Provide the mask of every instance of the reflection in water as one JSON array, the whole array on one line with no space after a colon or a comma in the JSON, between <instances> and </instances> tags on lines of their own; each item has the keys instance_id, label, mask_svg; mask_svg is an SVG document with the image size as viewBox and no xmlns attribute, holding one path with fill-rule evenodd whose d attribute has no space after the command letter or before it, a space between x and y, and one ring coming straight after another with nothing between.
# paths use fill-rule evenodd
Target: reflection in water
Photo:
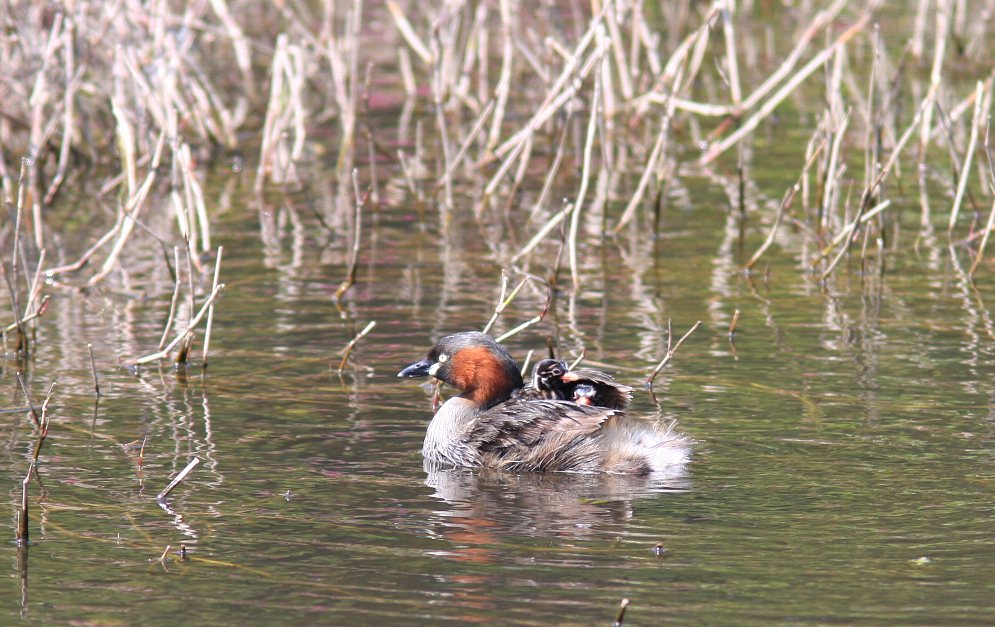
<instances>
[{"instance_id":1,"label":"reflection in water","mask_svg":"<svg viewBox=\"0 0 995 627\"><path fill-rule=\"evenodd\" d=\"M431 514L438 520L427 529L432 538L444 541L445 549L429 551L431 555L467 565L491 567L510 562L527 565L558 563L591 566L590 561L577 553L560 555L529 552L519 557L518 545L555 540L570 546L583 539L595 540L608 526L621 537L635 514L635 502L641 499L662 498L664 493L685 492L691 490L691 481L684 468L647 476L564 473L508 473L490 469L469 470L465 469L433 470L427 463L425 484L434 490L433 496L444 503ZM472 574L455 571L445 576L454 587L452 604L472 610L493 610L502 608L501 569L485 568ZM547 582L551 586L573 586L569 581ZM463 620L482 620L486 615L474 613Z\"/></svg>"},{"instance_id":2,"label":"reflection in water","mask_svg":"<svg viewBox=\"0 0 995 627\"><path fill-rule=\"evenodd\" d=\"M522 535L535 536L557 535L581 537L603 524L624 522L632 518L632 501L666 493L685 492L691 489L691 481L685 468L676 468L668 472L644 476L603 474L555 473L530 473L514 474L489 469L473 470L433 470L427 467L425 484L435 490L432 496L445 502L447 507L434 513L448 523L446 529L456 528L463 541L452 540L457 544L472 544L468 555L457 549L457 560L478 555L477 548L496 545L494 535Z\"/></svg>"},{"instance_id":3,"label":"reflection in water","mask_svg":"<svg viewBox=\"0 0 995 627\"><path fill-rule=\"evenodd\" d=\"M16 551L17 569L19 574L20 584L20 602L21 610L20 614L22 619L27 617L29 607L28 600L28 556L29 548L25 543L17 546Z\"/></svg>"}]
</instances>

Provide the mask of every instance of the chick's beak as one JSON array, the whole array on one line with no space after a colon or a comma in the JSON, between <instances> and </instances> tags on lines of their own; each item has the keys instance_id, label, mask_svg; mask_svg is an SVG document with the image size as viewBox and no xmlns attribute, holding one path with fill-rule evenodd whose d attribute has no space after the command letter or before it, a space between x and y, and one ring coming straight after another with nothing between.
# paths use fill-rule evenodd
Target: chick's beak
<instances>
[{"instance_id":1,"label":"chick's beak","mask_svg":"<svg viewBox=\"0 0 995 627\"><path fill-rule=\"evenodd\" d=\"M430 375L430 369L434 363L432 360L424 359L406 367L397 374L398 377L424 377Z\"/></svg>"},{"instance_id":2,"label":"chick's beak","mask_svg":"<svg viewBox=\"0 0 995 627\"><path fill-rule=\"evenodd\" d=\"M571 371L568 371L562 375L561 380L565 382L574 382L580 380L577 374Z\"/></svg>"}]
</instances>

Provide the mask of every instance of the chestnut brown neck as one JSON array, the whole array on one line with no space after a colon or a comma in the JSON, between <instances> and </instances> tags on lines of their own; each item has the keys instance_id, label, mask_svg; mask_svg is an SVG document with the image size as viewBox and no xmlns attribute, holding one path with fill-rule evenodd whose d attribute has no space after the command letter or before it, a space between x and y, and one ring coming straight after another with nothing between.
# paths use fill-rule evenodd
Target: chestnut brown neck
<instances>
[{"instance_id":1,"label":"chestnut brown neck","mask_svg":"<svg viewBox=\"0 0 995 627\"><path fill-rule=\"evenodd\" d=\"M460 350L455 357L452 369L453 383L462 391L461 396L469 400L483 409L487 409L508 399L514 389L522 386L521 378L516 366L499 359L486 347L471 347Z\"/></svg>"}]
</instances>

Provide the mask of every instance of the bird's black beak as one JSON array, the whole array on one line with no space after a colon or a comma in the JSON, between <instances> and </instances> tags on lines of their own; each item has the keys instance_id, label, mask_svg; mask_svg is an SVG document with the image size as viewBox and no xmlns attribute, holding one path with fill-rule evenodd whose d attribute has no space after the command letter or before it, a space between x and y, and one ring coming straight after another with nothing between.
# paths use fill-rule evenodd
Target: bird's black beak
<instances>
[{"instance_id":1,"label":"bird's black beak","mask_svg":"<svg viewBox=\"0 0 995 627\"><path fill-rule=\"evenodd\" d=\"M398 373L397 377L422 377L429 376L430 372L429 371L434 362L426 358L410 365L406 367Z\"/></svg>"}]
</instances>

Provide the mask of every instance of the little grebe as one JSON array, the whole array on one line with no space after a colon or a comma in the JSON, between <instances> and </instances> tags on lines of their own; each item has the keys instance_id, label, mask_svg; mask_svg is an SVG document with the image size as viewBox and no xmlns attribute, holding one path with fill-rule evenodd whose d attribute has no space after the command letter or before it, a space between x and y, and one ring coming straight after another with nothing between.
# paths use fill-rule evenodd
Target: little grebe
<instances>
[{"instance_id":1,"label":"little grebe","mask_svg":"<svg viewBox=\"0 0 995 627\"><path fill-rule=\"evenodd\" d=\"M477 332L462 332L443 337L430 349L427 358L406 367L397 376L402 377L432 376L457 388L461 393L445 402L429 423L422 451L427 461L437 466L502 468L507 470L597 472L642 474L674 468L686 464L690 457L690 440L670 429L629 421L620 410L574 403L570 400L553 400L512 396L524 385L517 364L504 348L487 335Z\"/></svg>"}]
</instances>

